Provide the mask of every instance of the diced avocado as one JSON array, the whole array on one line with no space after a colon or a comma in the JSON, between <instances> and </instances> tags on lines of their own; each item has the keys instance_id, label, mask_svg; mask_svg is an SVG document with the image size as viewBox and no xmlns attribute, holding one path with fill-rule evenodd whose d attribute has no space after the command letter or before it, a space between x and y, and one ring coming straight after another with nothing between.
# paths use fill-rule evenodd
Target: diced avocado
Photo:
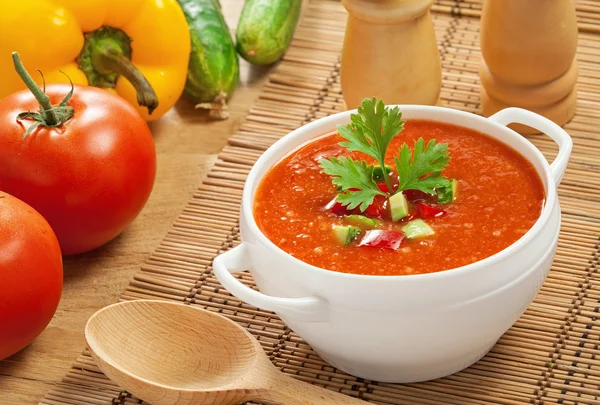
<instances>
[{"instance_id":1,"label":"diced avocado","mask_svg":"<svg viewBox=\"0 0 600 405\"><path fill-rule=\"evenodd\" d=\"M432 235L436 232L424 221L421 219L416 219L411 221L410 221L404 226L401 229L408 239L416 239L421 238Z\"/></svg>"},{"instance_id":2,"label":"diced avocado","mask_svg":"<svg viewBox=\"0 0 600 405\"><path fill-rule=\"evenodd\" d=\"M361 233L361 229L355 227L349 226L337 226L337 225L333 227L333 232L335 237L338 242L343 245L347 245L354 241L359 234Z\"/></svg>"},{"instance_id":3,"label":"diced avocado","mask_svg":"<svg viewBox=\"0 0 600 405\"><path fill-rule=\"evenodd\" d=\"M346 215L345 218L349 223L354 225L368 229L376 228L380 223L380 221L360 215L356 215Z\"/></svg>"},{"instance_id":4,"label":"diced avocado","mask_svg":"<svg viewBox=\"0 0 600 405\"><path fill-rule=\"evenodd\" d=\"M441 188L437 190L438 199L438 203L445 204L452 203L457 196L458 186L458 182L455 178L450 180L450 185Z\"/></svg>"},{"instance_id":5,"label":"diced avocado","mask_svg":"<svg viewBox=\"0 0 600 405\"><path fill-rule=\"evenodd\" d=\"M384 174L382 167L380 166L375 166L374 168L373 175L373 179L376 180L382 180L384 177L383 172ZM392 171L392 167L387 165L385 165L385 169L387 174L390 174Z\"/></svg>"},{"instance_id":6,"label":"diced avocado","mask_svg":"<svg viewBox=\"0 0 600 405\"><path fill-rule=\"evenodd\" d=\"M408 209L408 204L406 198L402 192L398 192L389 198L389 203L391 215L393 221L398 221L405 217L409 214Z\"/></svg>"}]
</instances>

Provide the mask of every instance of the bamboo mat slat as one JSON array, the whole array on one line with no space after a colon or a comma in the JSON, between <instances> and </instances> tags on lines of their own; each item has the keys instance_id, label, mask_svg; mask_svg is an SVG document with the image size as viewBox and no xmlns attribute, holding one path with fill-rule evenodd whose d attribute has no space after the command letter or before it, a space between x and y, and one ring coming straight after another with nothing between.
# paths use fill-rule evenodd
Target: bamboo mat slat
<instances>
[{"instance_id":1,"label":"bamboo mat slat","mask_svg":"<svg viewBox=\"0 0 600 405\"><path fill-rule=\"evenodd\" d=\"M551 271L535 300L521 318L499 341L488 355L469 368L446 378L428 382L402 385L373 382L347 375L324 362L275 315L241 302L227 293L212 274L211 262L214 257L240 243L237 216L245 177L256 159L275 141L300 125L342 110L342 98L339 80L339 57L344 33L345 11L339 2L328 0L309 0L291 47L284 59L274 70L245 122L224 148L209 174L161 243L135 276L122 296L122 300L161 299L184 303L220 313L243 325L257 338L270 358L282 371L302 380L375 403L389 405L530 404L600 405L600 277L598 273L600 225L600 136L596 130L600 125L600 74L596 68L600 55L600 35L581 31L578 53L580 67L578 113L566 128L575 140L570 166L559 189L563 219L557 254ZM479 22L477 18L480 3L476 0L453 1L437 0L435 7L434 20L443 67L442 105L479 113L478 46ZM85 350L68 373L39 403L47 405L126 404L142 403L107 379L94 364ZM577 5L580 16L590 19L592 27L599 28L600 3L588 0L578 0ZM550 160L558 149L548 137L536 135L528 137ZM255 288L250 274L244 272L238 276L242 282ZM452 7L451 15L443 7Z\"/></svg>"},{"instance_id":2,"label":"bamboo mat slat","mask_svg":"<svg viewBox=\"0 0 600 405\"><path fill-rule=\"evenodd\" d=\"M483 0L435 0L431 10L435 12L449 14L455 16L474 17L478 18L481 16ZM600 33L600 1L596 0L575 0L576 11L579 31L584 32Z\"/></svg>"}]
</instances>

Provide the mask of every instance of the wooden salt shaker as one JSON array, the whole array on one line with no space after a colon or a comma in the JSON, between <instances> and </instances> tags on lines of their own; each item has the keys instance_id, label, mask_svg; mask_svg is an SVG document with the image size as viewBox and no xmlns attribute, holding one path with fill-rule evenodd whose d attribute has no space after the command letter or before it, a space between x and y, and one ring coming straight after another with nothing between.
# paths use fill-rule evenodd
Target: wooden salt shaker
<instances>
[{"instance_id":1,"label":"wooden salt shaker","mask_svg":"<svg viewBox=\"0 0 600 405\"><path fill-rule=\"evenodd\" d=\"M538 113L550 119L559 125L567 123L575 113L577 95L576 84L578 73L577 64L575 59L578 31L574 0L484 0L481 24L481 49L483 58L480 72L481 86L481 98L483 114L488 116L506 107L521 107ZM522 133L538 133L539 131L520 125L513 125L514 129Z\"/></svg>"},{"instance_id":2,"label":"wooden salt shaker","mask_svg":"<svg viewBox=\"0 0 600 405\"><path fill-rule=\"evenodd\" d=\"M346 106L351 109L356 108L365 97L376 97L383 100L385 104L418 104L433 105L438 102L441 86L441 65L430 10L433 0L343 0L344 5L349 13L341 62L341 86Z\"/></svg>"}]
</instances>

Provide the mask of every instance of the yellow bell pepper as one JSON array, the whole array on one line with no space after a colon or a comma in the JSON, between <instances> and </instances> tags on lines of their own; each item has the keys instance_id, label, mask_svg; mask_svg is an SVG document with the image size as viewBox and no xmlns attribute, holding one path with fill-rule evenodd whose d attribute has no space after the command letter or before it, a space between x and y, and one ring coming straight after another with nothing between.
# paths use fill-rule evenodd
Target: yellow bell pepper
<instances>
[{"instance_id":1,"label":"yellow bell pepper","mask_svg":"<svg viewBox=\"0 0 600 405\"><path fill-rule=\"evenodd\" d=\"M111 89L136 107L146 120L158 119L175 104L184 89L190 53L190 37L185 17L176 0L16 0L0 14L0 99L26 87L14 70L11 55L14 50L19 53L24 64L43 73L46 83L68 83L70 78L75 84L90 85Z\"/></svg>"}]
</instances>

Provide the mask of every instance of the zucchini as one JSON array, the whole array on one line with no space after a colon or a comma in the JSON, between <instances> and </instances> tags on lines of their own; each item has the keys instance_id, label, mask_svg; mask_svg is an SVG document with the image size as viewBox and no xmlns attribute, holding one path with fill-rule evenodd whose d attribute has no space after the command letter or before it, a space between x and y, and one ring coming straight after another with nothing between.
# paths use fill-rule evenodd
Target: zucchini
<instances>
[{"instance_id":1,"label":"zucchini","mask_svg":"<svg viewBox=\"0 0 600 405\"><path fill-rule=\"evenodd\" d=\"M224 119L228 117L226 102L237 87L239 82L239 61L231 35L222 13L219 0L178 0L186 18L190 32L191 40L191 51L186 84L184 91L185 96L193 102L197 103L196 108L205 108L210 110L210 117Z\"/></svg>"},{"instance_id":2,"label":"zucchini","mask_svg":"<svg viewBox=\"0 0 600 405\"><path fill-rule=\"evenodd\" d=\"M257 65L268 65L274 63L282 57L290 44L298 22L302 5L302 0L246 0L238 24L236 39L237 52L247 61Z\"/></svg>"}]
</instances>

